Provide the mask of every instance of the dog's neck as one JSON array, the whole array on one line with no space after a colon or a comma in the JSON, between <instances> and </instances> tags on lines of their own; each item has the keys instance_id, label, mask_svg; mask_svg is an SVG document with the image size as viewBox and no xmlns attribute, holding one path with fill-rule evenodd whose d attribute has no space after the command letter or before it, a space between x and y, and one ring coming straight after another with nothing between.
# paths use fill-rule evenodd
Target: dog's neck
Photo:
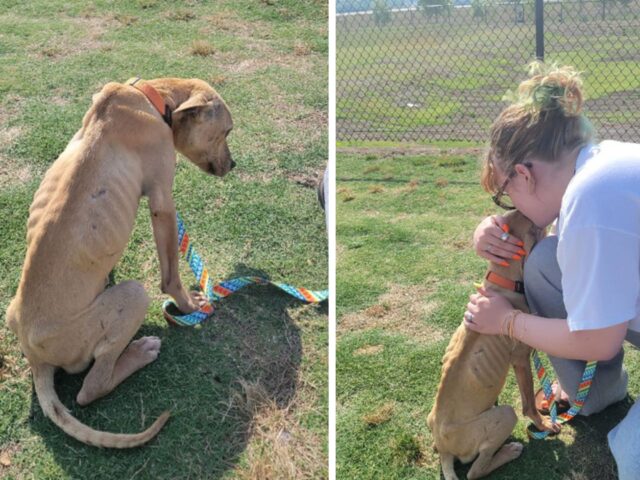
<instances>
[{"instance_id":1,"label":"dog's neck","mask_svg":"<svg viewBox=\"0 0 640 480\"><path fill-rule=\"evenodd\" d=\"M172 88L165 82L157 79L155 80L150 80L145 83L151 84L161 96L166 104L172 111L177 109L184 103L200 90L197 85L187 81L185 87L181 88Z\"/></svg>"},{"instance_id":2,"label":"dog's neck","mask_svg":"<svg viewBox=\"0 0 640 480\"><path fill-rule=\"evenodd\" d=\"M136 88L144 94L161 116L167 125L172 129L172 111L175 109L168 105L165 99L150 83L141 82L139 77L129 83L132 86Z\"/></svg>"}]
</instances>

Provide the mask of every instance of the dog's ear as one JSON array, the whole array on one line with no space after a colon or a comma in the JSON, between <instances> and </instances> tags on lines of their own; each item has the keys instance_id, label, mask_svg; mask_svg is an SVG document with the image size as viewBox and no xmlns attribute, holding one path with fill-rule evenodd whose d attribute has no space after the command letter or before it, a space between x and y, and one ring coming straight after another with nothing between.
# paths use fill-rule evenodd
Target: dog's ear
<instances>
[{"instance_id":1,"label":"dog's ear","mask_svg":"<svg viewBox=\"0 0 640 480\"><path fill-rule=\"evenodd\" d=\"M197 110L207 106L209 104L209 100L202 94L196 94L191 97L186 101L180 105L177 109L173 111L173 115L174 114L191 111L192 112L196 112Z\"/></svg>"}]
</instances>

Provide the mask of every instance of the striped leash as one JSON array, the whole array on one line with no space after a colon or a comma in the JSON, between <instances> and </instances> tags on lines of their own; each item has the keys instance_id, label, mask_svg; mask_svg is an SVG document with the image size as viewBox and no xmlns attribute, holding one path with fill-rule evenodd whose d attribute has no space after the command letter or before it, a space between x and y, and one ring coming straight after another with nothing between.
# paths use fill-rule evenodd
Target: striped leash
<instances>
[{"instance_id":1,"label":"striped leash","mask_svg":"<svg viewBox=\"0 0 640 480\"><path fill-rule=\"evenodd\" d=\"M544 393L545 398L550 406L550 416L553 424L562 424L571 420L581 409L587 397L595 374L597 362L593 361L587 362L578 389L575 400L568 411L557 415L557 403L555 400L555 394L553 393L552 384L536 350L533 350L532 356L537 376L541 383ZM528 435L534 439L544 439L552 433L548 431L538 431L532 424L527 430Z\"/></svg>"},{"instance_id":2,"label":"striped leash","mask_svg":"<svg viewBox=\"0 0 640 480\"><path fill-rule=\"evenodd\" d=\"M318 303L327 299L329 295L328 290L314 291L295 287L284 283L272 281L267 278L254 276L243 276L213 284L208 272L200 255L195 251L180 215L177 213L178 239L179 251L190 267L201 289L209 301L198 311L186 314L181 313L174 301L168 300L163 303L162 308L165 319L170 323L181 326L193 326L198 325L212 315L214 310L213 303L226 297L249 285L255 284L266 285L272 285L300 300L307 303Z\"/></svg>"}]
</instances>

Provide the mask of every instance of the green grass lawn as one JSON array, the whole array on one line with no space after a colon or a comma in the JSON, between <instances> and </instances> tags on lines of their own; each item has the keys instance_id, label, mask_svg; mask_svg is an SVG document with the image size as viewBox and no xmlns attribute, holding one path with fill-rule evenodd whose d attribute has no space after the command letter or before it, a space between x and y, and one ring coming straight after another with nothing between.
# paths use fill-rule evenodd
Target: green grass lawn
<instances>
[{"instance_id":1,"label":"green grass lawn","mask_svg":"<svg viewBox=\"0 0 640 480\"><path fill-rule=\"evenodd\" d=\"M446 151L429 155L347 153L346 149L337 158L337 440L337 477L341 479L440 479L440 466L426 422L439 382L442 357L451 335L460 323L473 283L481 280L487 264L472 251L472 232L480 220L496 211L489 197L479 186L479 166L476 155ZM543 441L529 440L525 431L528 421L521 414L511 439L523 443L526 447L520 458L495 472L490 479L520 479L615 480L615 465L606 445L606 434L624 415L631 403L630 399L588 419L578 419L566 426L558 437ZM630 375L629 394L634 399L640 392L640 354L629 347L625 361ZM506 387L499 399L500 403L513 405L520 412L520 398L514 376L510 374ZM468 468L457 464L457 472L463 478Z\"/></svg>"},{"instance_id":2,"label":"green grass lawn","mask_svg":"<svg viewBox=\"0 0 640 480\"><path fill-rule=\"evenodd\" d=\"M173 195L192 238L215 280L255 273L315 290L327 287L327 247L324 215L318 205L313 184L325 166L327 155L327 7L325 1L257 1L175 2L160 0L69 2L0 0L0 317L0 477L9 479L134 478L325 478L327 474L327 307L304 305L271 287L250 287L220 303L212 319L197 330L168 327L161 315L160 277L146 201L142 202L130 243L114 273L116 282L132 278L144 284L153 300L139 335L158 335L163 343L159 359L130 378L105 398L81 409L74 401L84 375L57 375L56 382L60 398L78 419L97 429L121 432L139 432L167 408L173 415L158 437L143 447L127 451L95 449L71 439L44 417L33 393L28 365L21 356L15 336L4 326L4 312L17 287L24 257L28 206L43 174L77 130L94 94L108 81L126 81L129 77L196 77L210 82L223 96L232 112L235 127L228 140L237 168L224 179L207 176L183 159L178 162ZM188 269L182 264L183 280L194 281Z\"/></svg>"}]
</instances>

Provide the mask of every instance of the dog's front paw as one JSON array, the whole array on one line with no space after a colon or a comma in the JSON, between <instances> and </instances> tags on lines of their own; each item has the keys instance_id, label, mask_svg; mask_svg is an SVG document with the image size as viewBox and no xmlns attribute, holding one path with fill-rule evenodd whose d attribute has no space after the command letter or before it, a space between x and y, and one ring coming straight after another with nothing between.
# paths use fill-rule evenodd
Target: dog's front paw
<instances>
[{"instance_id":1,"label":"dog's front paw","mask_svg":"<svg viewBox=\"0 0 640 480\"><path fill-rule=\"evenodd\" d=\"M187 293L186 292L183 299L174 298L179 310L184 314L192 313L192 312L200 310L204 308L207 303L207 298L202 292L196 291L191 291Z\"/></svg>"},{"instance_id":2,"label":"dog's front paw","mask_svg":"<svg viewBox=\"0 0 640 480\"><path fill-rule=\"evenodd\" d=\"M555 434L559 433L561 429L561 425L557 423L553 424L549 418L545 418L541 417L539 422L535 422L535 425L539 431L547 431Z\"/></svg>"}]
</instances>

